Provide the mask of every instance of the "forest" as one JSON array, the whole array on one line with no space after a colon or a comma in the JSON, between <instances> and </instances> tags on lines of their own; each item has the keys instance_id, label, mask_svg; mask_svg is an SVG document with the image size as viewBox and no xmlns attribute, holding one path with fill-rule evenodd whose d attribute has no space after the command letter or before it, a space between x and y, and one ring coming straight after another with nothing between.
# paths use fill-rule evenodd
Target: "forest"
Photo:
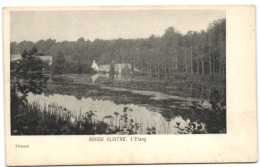
<instances>
[{"instance_id":1,"label":"forest","mask_svg":"<svg viewBox=\"0 0 260 167\"><path fill-rule=\"evenodd\" d=\"M59 42L54 39L40 40L36 42L29 41L15 42L11 42L10 47L11 54L21 54L30 50L35 46L38 50L38 55L48 55L53 57L53 65L54 73L78 74L91 72L91 65L94 59L98 65L111 64L112 60L115 63L128 63L140 70L140 74L156 76L163 75L171 75L175 73L183 73L203 75L220 76L225 77L226 69L226 19L219 19L209 24L207 30L201 30L200 32L190 31L185 34L181 33L173 27L167 28L162 36L151 35L150 37L143 39L115 39L111 40L95 39L94 41L86 40L82 37L75 41L65 41Z\"/></svg>"}]
</instances>

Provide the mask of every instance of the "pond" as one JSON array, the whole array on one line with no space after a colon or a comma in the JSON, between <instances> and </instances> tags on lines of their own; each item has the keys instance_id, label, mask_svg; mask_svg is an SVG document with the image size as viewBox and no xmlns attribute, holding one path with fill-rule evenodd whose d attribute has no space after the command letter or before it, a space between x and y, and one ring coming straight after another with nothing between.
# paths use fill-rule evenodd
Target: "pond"
<instances>
[{"instance_id":1,"label":"pond","mask_svg":"<svg viewBox=\"0 0 260 167\"><path fill-rule=\"evenodd\" d=\"M100 123L106 124L106 133L112 132L116 134L170 134L191 133L195 131L203 133L207 132L206 124L201 120L196 118L200 116L194 110L195 104L202 104L201 100L193 98L186 98L153 91L144 91L121 88L109 87L109 86L92 83L61 83L54 82L49 83L43 94L40 95L28 94L27 100L30 104L37 103L43 108L48 108L47 111L61 117L69 117L72 124L85 121L87 117L93 125ZM210 104L204 101L202 106L211 108Z\"/></svg>"}]
</instances>

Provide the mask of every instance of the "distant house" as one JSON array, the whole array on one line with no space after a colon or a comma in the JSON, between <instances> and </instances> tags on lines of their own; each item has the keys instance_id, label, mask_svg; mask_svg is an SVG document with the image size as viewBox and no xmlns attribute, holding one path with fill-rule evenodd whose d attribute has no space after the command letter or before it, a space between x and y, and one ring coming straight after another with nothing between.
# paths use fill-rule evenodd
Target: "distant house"
<instances>
[{"instance_id":1,"label":"distant house","mask_svg":"<svg viewBox=\"0 0 260 167\"><path fill-rule=\"evenodd\" d=\"M22 58L22 57L19 53L17 54L12 54L10 55L10 59L11 63L13 61L21 60Z\"/></svg>"},{"instance_id":2,"label":"distant house","mask_svg":"<svg viewBox=\"0 0 260 167\"><path fill-rule=\"evenodd\" d=\"M139 71L138 69L134 67L134 68L130 65L132 64L126 63L123 63L119 64L114 64L115 73L121 75L123 73L131 73L132 75L132 71L138 72ZM100 65L98 66L95 61L95 59L92 64L92 69L94 69L94 70L99 72L108 73L110 70L110 65Z\"/></svg>"},{"instance_id":3,"label":"distant house","mask_svg":"<svg viewBox=\"0 0 260 167\"><path fill-rule=\"evenodd\" d=\"M131 65L129 64L115 64L114 67L116 73L120 74L124 71L128 71L131 72ZM107 74L110 70L110 65L100 65L99 68L99 72L107 72Z\"/></svg>"},{"instance_id":4,"label":"distant house","mask_svg":"<svg viewBox=\"0 0 260 167\"><path fill-rule=\"evenodd\" d=\"M22 58L22 57L19 53L17 54L12 54L10 55L10 59L11 63L13 61L21 60ZM49 65L53 64L52 63L52 56L37 56L43 61L48 62Z\"/></svg>"},{"instance_id":5,"label":"distant house","mask_svg":"<svg viewBox=\"0 0 260 167\"><path fill-rule=\"evenodd\" d=\"M91 67L91 68L96 71L98 72L99 70L99 68L94 59Z\"/></svg>"},{"instance_id":6,"label":"distant house","mask_svg":"<svg viewBox=\"0 0 260 167\"><path fill-rule=\"evenodd\" d=\"M104 72L108 73L110 70L110 65L100 65L99 68L99 72Z\"/></svg>"},{"instance_id":7,"label":"distant house","mask_svg":"<svg viewBox=\"0 0 260 167\"><path fill-rule=\"evenodd\" d=\"M126 63L124 64L115 64L114 69L115 67L115 72L119 74L120 76L122 72L128 72L132 73L132 69L130 64Z\"/></svg>"}]
</instances>

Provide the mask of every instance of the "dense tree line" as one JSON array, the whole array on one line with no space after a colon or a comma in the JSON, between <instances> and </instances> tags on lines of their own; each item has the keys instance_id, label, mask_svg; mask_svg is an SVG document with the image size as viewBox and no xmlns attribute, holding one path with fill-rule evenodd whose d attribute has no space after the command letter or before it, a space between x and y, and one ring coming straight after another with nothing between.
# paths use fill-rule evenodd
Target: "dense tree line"
<instances>
[{"instance_id":1,"label":"dense tree line","mask_svg":"<svg viewBox=\"0 0 260 167\"><path fill-rule=\"evenodd\" d=\"M90 70L91 64L95 59L98 64L109 64L113 61L116 63L130 63L144 74L157 75L170 75L174 73L182 73L216 75L225 76L226 68L225 69L226 49L226 19L221 19L215 21L209 25L206 31L203 30L199 32L190 31L185 34L182 34L172 27L167 28L164 34L160 37L152 35L148 38L144 39L121 39L107 40L95 39L94 41L86 40L82 37L75 41L66 41L58 42L52 39L41 40L34 43L30 41L23 41L19 43L13 42L11 44L11 54L23 53L25 49L29 50L33 47L38 47L38 55L49 55L53 56L53 67L57 73L88 73Z\"/></svg>"}]
</instances>

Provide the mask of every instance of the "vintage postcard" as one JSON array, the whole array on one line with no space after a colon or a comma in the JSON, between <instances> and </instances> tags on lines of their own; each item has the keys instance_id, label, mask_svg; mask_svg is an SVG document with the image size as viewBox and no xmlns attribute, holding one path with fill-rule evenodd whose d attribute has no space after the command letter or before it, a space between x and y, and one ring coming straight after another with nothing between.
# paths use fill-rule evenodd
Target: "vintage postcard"
<instances>
[{"instance_id":1,"label":"vintage postcard","mask_svg":"<svg viewBox=\"0 0 260 167\"><path fill-rule=\"evenodd\" d=\"M4 21L5 105L6 150L7 164L12 166L39 165L75 165L98 164L140 164L163 163L210 163L233 162L257 162L256 75L255 18L255 6L143 6L91 7L8 7L3 9Z\"/></svg>"}]
</instances>

